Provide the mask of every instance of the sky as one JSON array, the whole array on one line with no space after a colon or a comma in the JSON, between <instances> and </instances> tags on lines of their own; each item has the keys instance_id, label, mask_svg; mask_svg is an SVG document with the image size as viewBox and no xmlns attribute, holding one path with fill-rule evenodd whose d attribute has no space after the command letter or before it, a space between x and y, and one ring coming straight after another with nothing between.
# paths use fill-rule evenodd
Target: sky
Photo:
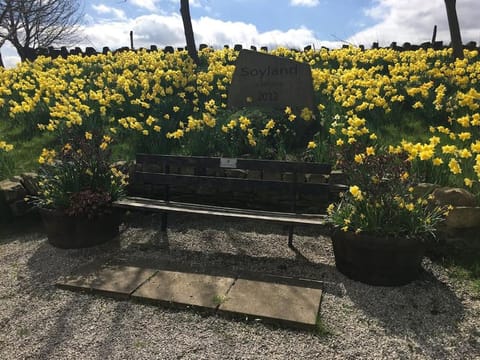
<instances>
[{"instance_id":1,"label":"sky","mask_svg":"<svg viewBox=\"0 0 480 360\"><path fill-rule=\"evenodd\" d=\"M191 15L197 46L203 43L218 48L228 45L241 44L245 47L256 46L266 46L270 49L281 46L301 49L305 46L337 48L345 44L371 46L374 41L387 47L391 42L419 44L431 40L434 26L438 26L437 39L449 44L450 38L444 0L235 0L190 0ZM130 44L129 32L133 31L135 48L156 45L160 48L169 45L176 47L185 46L183 26L179 10L180 0L84 0L83 5L84 14L81 25L82 39L80 43L66 44L67 48L92 46L100 52L105 45L113 50ZM480 43L480 8L477 0L457 0L457 10L464 44L472 40ZM10 67L18 61L15 50L7 45L2 48L3 60Z\"/></svg>"}]
</instances>

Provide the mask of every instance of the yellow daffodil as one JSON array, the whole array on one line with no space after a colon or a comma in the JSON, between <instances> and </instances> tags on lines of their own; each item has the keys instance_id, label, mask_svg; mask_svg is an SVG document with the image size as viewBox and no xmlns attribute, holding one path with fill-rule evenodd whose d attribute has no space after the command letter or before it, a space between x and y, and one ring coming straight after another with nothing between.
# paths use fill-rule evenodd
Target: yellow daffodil
<instances>
[{"instance_id":1,"label":"yellow daffodil","mask_svg":"<svg viewBox=\"0 0 480 360\"><path fill-rule=\"evenodd\" d=\"M354 185L349 187L349 191L356 200L363 200L363 196L362 192L358 186Z\"/></svg>"},{"instance_id":2,"label":"yellow daffodil","mask_svg":"<svg viewBox=\"0 0 480 360\"><path fill-rule=\"evenodd\" d=\"M370 147L372 146L366 148L366 154L367 156L371 156L375 155L375 151L374 147Z\"/></svg>"}]
</instances>

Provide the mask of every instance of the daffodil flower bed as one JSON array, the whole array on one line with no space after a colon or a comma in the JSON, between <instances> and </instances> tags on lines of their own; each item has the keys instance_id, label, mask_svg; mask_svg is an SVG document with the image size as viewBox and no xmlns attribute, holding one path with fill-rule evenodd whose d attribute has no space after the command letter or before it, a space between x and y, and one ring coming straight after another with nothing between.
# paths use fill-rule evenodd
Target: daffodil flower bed
<instances>
[{"instance_id":1,"label":"daffodil flower bed","mask_svg":"<svg viewBox=\"0 0 480 360\"><path fill-rule=\"evenodd\" d=\"M66 59L39 58L33 63L24 63L13 69L0 70L0 121L3 129L21 128L26 139L41 132L52 132L59 140L48 148L59 153L69 140L67 135L70 130L79 131L87 139L89 133L97 136L104 151L113 143L120 144L132 155L136 152L179 153L196 155L249 156L263 158L284 158L288 155L307 160L334 161L336 152L342 151L342 147L369 141L382 142L382 127L387 126L403 126L407 119L422 120L425 132L416 135L421 141L399 138L390 144L382 143L392 153L407 152L413 172L418 179L447 185L461 185L478 195L480 170L480 83L480 59L478 51L465 51L465 60L451 61L451 50L425 50L398 52L390 49L362 50L353 48L299 52L280 48L270 53L307 63L311 66L316 105L314 109L296 109L289 107L275 111L260 109L227 110L227 98L238 52L231 49L213 50L208 48L200 51L201 66L197 68L184 50L173 53L140 51L84 57L71 55ZM353 158L359 161L371 155L375 148L367 149L366 143ZM19 147L22 140L4 139Z\"/></svg>"}]
</instances>

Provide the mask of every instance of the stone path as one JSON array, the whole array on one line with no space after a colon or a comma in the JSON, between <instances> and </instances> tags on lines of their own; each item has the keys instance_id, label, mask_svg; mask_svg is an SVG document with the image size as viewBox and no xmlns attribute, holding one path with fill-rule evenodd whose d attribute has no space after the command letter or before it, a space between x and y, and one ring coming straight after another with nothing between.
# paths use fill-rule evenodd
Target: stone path
<instances>
[{"instance_id":1,"label":"stone path","mask_svg":"<svg viewBox=\"0 0 480 360\"><path fill-rule=\"evenodd\" d=\"M322 295L322 291L317 284L310 284L306 281L270 276L259 279L252 279L235 276L229 277L168 270L153 269L129 266L99 266L88 271L66 277L57 282L57 286L64 289L86 291L109 296L170 306L185 307L192 307L198 310L239 318L259 319L274 324L304 329L315 329Z\"/></svg>"}]
</instances>

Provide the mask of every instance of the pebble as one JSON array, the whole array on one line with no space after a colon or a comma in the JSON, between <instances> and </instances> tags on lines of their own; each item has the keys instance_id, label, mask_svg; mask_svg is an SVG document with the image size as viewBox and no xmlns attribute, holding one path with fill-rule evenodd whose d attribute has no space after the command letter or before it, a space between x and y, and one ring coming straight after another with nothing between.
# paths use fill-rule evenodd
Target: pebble
<instances>
[{"instance_id":1,"label":"pebble","mask_svg":"<svg viewBox=\"0 0 480 360\"><path fill-rule=\"evenodd\" d=\"M420 279L406 286L393 288L368 286L348 279L336 271L330 239L317 233L317 229L296 227L294 240L296 252L287 247L287 229L273 224L178 215L170 217L168 237L160 236L163 245L158 247L160 224L132 216L116 241L95 248L76 250L60 250L49 245L40 224L33 223L28 226L12 226L0 230L0 359L11 359L265 359L480 359L480 301L464 283L449 277L446 270L427 259L423 263L425 271ZM117 300L89 294L58 289L54 285L58 278L94 261L129 264L142 262L155 265L167 262L189 266L199 270L213 268L222 271L243 270L285 276L291 276L317 280L325 284L320 314L326 334L320 335L309 332L280 328L257 321L230 320L219 316L203 315L191 310L181 310Z\"/></svg>"}]
</instances>

